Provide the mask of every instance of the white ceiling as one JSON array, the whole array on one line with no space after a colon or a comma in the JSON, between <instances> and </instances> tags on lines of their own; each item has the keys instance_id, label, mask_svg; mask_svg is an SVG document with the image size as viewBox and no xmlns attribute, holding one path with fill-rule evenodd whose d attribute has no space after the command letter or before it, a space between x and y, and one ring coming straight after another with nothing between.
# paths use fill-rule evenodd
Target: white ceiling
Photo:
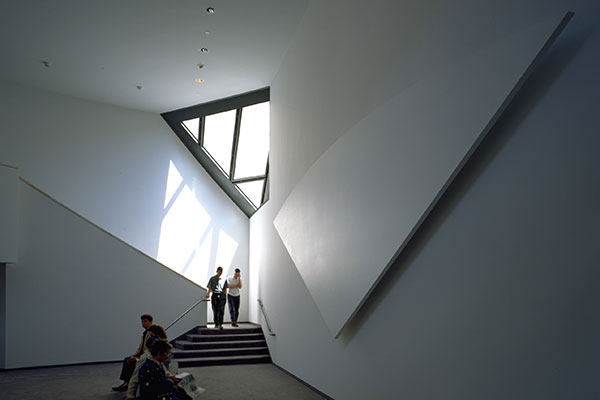
<instances>
[{"instance_id":1,"label":"white ceiling","mask_svg":"<svg viewBox=\"0 0 600 400\"><path fill-rule=\"evenodd\" d=\"M309 0L27 0L0 0L0 48L2 55L0 66L0 79L80 98L151 112L165 112L269 86L279 68L295 30ZM214 7L215 14L206 13L208 7ZM199 52L202 47L209 48L208 54ZM42 64L43 60L51 62L49 69ZM195 83L196 78L204 79L204 83ZM206 65L202 70L197 67L199 63Z\"/></svg>"}]
</instances>

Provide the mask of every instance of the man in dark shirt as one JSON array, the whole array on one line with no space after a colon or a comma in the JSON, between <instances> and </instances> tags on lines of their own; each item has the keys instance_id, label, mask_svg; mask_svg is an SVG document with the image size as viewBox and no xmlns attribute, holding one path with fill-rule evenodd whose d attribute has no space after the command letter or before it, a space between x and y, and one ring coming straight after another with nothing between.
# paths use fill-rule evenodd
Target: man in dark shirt
<instances>
[{"instance_id":1,"label":"man in dark shirt","mask_svg":"<svg viewBox=\"0 0 600 400\"><path fill-rule=\"evenodd\" d=\"M222 329L224 313L228 284L226 279L221 277L223 269L220 265L216 271L216 275L212 276L207 284L208 290L205 298L209 298L212 290L211 302L214 318L215 328Z\"/></svg>"}]
</instances>

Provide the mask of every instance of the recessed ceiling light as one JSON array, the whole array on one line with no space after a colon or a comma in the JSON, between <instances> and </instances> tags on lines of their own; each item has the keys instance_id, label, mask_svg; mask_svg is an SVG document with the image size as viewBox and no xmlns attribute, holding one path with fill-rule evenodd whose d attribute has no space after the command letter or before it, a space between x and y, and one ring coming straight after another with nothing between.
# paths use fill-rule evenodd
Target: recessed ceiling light
<instances>
[{"instance_id":1,"label":"recessed ceiling light","mask_svg":"<svg viewBox=\"0 0 600 400\"><path fill-rule=\"evenodd\" d=\"M210 7L209 6L206 10L206 12L210 14L214 14L215 12L214 8Z\"/></svg>"},{"instance_id":2,"label":"recessed ceiling light","mask_svg":"<svg viewBox=\"0 0 600 400\"><path fill-rule=\"evenodd\" d=\"M205 53L207 53L209 51L208 48L203 47L203 48L200 49L200 52Z\"/></svg>"},{"instance_id":3,"label":"recessed ceiling light","mask_svg":"<svg viewBox=\"0 0 600 400\"><path fill-rule=\"evenodd\" d=\"M194 80L198 83L202 83L204 80L200 78L198 78Z\"/></svg>"}]
</instances>

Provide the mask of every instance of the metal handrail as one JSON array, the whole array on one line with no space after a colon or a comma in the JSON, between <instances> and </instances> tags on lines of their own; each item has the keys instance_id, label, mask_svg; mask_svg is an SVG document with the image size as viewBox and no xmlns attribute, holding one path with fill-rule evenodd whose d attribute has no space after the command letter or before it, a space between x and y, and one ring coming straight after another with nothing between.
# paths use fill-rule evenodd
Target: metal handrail
<instances>
[{"instance_id":1,"label":"metal handrail","mask_svg":"<svg viewBox=\"0 0 600 400\"><path fill-rule=\"evenodd\" d=\"M181 319L186 315L193 309L198 305L203 302L207 302L210 300L206 298L205 298L198 300L196 303L189 308L182 314L164 329L167 330Z\"/></svg>"},{"instance_id":2,"label":"metal handrail","mask_svg":"<svg viewBox=\"0 0 600 400\"><path fill-rule=\"evenodd\" d=\"M267 316L264 307L264 305L261 299L257 299L257 301L258 301L265 320L269 333L270 336L276 336L276 335L272 330Z\"/></svg>"}]
</instances>

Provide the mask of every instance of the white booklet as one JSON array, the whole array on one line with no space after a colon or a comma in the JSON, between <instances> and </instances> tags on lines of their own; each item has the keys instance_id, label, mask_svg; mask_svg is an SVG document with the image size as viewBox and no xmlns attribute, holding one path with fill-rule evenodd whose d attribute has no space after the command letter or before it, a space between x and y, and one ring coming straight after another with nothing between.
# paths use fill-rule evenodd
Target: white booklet
<instances>
[{"instance_id":1,"label":"white booklet","mask_svg":"<svg viewBox=\"0 0 600 400\"><path fill-rule=\"evenodd\" d=\"M200 396L200 395L206 390L196 385L195 378L191 374L186 372L183 372L176 375L175 377L180 380L177 385L177 386L185 391L187 395L194 399Z\"/></svg>"}]
</instances>

